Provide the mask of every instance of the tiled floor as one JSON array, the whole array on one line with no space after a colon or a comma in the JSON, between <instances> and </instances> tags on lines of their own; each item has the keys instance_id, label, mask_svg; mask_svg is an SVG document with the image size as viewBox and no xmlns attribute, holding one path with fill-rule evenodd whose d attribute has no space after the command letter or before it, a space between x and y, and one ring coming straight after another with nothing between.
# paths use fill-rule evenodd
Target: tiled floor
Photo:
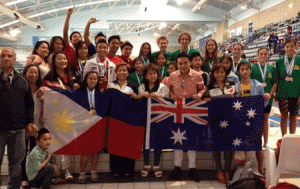
<instances>
[{"instance_id":1,"label":"tiled floor","mask_svg":"<svg viewBox=\"0 0 300 189\"><path fill-rule=\"evenodd\" d=\"M190 189L226 189L225 184L222 184L217 181L202 181L198 183L197 183L193 181L168 181L164 182L145 182L123 183L109 183L85 184L87 185L81 184L57 185L52 187L54 189L170 189L177 189L181 188Z\"/></svg>"}]
</instances>

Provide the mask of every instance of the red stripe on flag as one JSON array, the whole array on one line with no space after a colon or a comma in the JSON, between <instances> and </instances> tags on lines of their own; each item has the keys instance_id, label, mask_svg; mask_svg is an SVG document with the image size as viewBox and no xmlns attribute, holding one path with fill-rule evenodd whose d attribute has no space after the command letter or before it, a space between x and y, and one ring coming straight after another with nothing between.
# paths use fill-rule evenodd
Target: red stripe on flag
<instances>
[{"instance_id":1,"label":"red stripe on flag","mask_svg":"<svg viewBox=\"0 0 300 189\"><path fill-rule=\"evenodd\" d=\"M109 153L117 155L134 159L140 159L141 157L144 139L144 134L145 128L142 126L133 126L122 121L109 117L108 139L108 143L107 146Z\"/></svg>"},{"instance_id":2,"label":"red stripe on flag","mask_svg":"<svg viewBox=\"0 0 300 189\"><path fill-rule=\"evenodd\" d=\"M105 125L107 118L102 118L102 119L89 128L88 130L79 136L68 144L56 151L54 154L67 155L74 155L91 154L99 152L103 148L105 129Z\"/></svg>"}]
</instances>

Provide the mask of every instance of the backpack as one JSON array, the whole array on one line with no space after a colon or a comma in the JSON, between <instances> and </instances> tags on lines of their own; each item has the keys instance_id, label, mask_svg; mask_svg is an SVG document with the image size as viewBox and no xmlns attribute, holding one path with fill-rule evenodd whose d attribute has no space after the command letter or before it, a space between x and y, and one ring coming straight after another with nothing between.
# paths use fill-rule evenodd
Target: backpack
<instances>
[{"instance_id":1,"label":"backpack","mask_svg":"<svg viewBox=\"0 0 300 189\"><path fill-rule=\"evenodd\" d=\"M248 161L243 165L238 165L235 169L230 181L227 183L226 188L229 189L266 189L265 184L263 180L263 175L261 175L258 171L257 167L257 162L255 161Z\"/></svg>"}]
</instances>

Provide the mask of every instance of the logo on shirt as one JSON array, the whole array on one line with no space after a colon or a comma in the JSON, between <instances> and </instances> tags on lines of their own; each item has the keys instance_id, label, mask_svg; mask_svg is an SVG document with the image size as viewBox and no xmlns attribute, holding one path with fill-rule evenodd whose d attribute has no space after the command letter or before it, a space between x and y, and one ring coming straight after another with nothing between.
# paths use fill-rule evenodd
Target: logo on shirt
<instances>
[{"instance_id":1,"label":"logo on shirt","mask_svg":"<svg viewBox=\"0 0 300 189\"><path fill-rule=\"evenodd\" d=\"M272 78L272 74L270 72L268 75L268 78Z\"/></svg>"},{"instance_id":2,"label":"logo on shirt","mask_svg":"<svg viewBox=\"0 0 300 189\"><path fill-rule=\"evenodd\" d=\"M297 65L295 65L294 68L294 70L300 70L300 67Z\"/></svg>"}]
</instances>

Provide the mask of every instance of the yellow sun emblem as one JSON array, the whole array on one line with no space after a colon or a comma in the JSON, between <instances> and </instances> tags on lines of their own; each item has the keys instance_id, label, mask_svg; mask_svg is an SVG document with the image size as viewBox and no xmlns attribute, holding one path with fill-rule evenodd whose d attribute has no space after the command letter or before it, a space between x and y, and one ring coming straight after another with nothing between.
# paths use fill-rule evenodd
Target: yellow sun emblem
<instances>
[{"instance_id":1,"label":"yellow sun emblem","mask_svg":"<svg viewBox=\"0 0 300 189\"><path fill-rule=\"evenodd\" d=\"M76 121L72 120L72 119L74 115L73 113L72 113L68 115L67 114L66 110L63 110L62 114L61 115L57 113L54 115L58 118L55 120L53 120L53 124L54 123L58 124L56 125L56 129L58 132L61 128L63 133L67 133L69 131L67 130L72 131L73 131L73 126L71 125L76 123Z\"/></svg>"}]
</instances>

